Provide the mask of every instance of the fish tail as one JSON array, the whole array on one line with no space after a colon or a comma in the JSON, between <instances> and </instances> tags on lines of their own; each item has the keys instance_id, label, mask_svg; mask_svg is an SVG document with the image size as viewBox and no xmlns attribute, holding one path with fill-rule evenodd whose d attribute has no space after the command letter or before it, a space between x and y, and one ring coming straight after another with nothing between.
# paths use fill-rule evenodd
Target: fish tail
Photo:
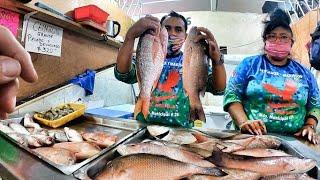
<instances>
[{"instance_id":1,"label":"fish tail","mask_svg":"<svg viewBox=\"0 0 320 180\"><path fill-rule=\"evenodd\" d=\"M145 119L147 118L149 110L150 104L150 99L148 98L139 98L135 106L135 111L134 109L135 114L135 118L136 117L138 113L142 112L142 115L143 113Z\"/></svg>"},{"instance_id":2,"label":"fish tail","mask_svg":"<svg viewBox=\"0 0 320 180\"><path fill-rule=\"evenodd\" d=\"M190 120L192 120L193 121L198 119L204 122L206 122L205 114L203 109L201 101L199 96L189 96L190 100Z\"/></svg>"},{"instance_id":3,"label":"fish tail","mask_svg":"<svg viewBox=\"0 0 320 180\"><path fill-rule=\"evenodd\" d=\"M212 155L204 159L214 164L219 166L223 166L223 155L224 153L216 146L214 146L213 150Z\"/></svg>"}]
</instances>

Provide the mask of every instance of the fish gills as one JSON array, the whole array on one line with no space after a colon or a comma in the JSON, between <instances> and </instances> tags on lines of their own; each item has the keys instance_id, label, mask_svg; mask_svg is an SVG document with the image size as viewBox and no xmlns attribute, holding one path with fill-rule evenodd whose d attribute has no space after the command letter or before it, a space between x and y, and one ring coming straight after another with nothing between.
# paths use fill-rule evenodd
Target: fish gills
<instances>
[{"instance_id":1,"label":"fish gills","mask_svg":"<svg viewBox=\"0 0 320 180\"><path fill-rule=\"evenodd\" d=\"M139 97L137 103L135 107L135 118L140 111L144 116L144 118L147 118L149 110L151 94L154 89L157 85L161 72L163 68L163 64L166 56L168 38L168 34L165 28L161 28L159 35L153 35L146 32L140 37L137 49L137 60L136 64L137 68L137 75L140 91Z\"/></svg>"},{"instance_id":2,"label":"fish gills","mask_svg":"<svg viewBox=\"0 0 320 180\"><path fill-rule=\"evenodd\" d=\"M163 180L168 179L179 179L190 176L193 174L203 174L219 176L224 176L227 174L219 169L215 167L201 167L186 163L185 163L170 159L164 156L155 155L147 154L135 154L133 155L123 156L115 159L108 163L106 167L101 174L97 176L96 180L109 179L107 180L120 179L129 179L133 180L150 179L150 178Z\"/></svg>"},{"instance_id":3,"label":"fish gills","mask_svg":"<svg viewBox=\"0 0 320 180\"><path fill-rule=\"evenodd\" d=\"M194 40L198 32L197 33L196 27L192 27L190 30L186 40L184 49L183 72L183 86L186 93L189 98L190 104L190 119L195 120L199 119L200 120L205 121L205 116L202 105L200 99L200 93L203 97L205 92L208 74L208 61L202 46L199 42L194 42Z\"/></svg>"}]
</instances>

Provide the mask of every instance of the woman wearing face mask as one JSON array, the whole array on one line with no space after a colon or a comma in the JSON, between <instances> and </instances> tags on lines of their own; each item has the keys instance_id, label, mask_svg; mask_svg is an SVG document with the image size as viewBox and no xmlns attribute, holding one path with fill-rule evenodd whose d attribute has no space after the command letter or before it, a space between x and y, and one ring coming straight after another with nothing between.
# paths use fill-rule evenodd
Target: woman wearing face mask
<instances>
[{"instance_id":1,"label":"woman wearing face mask","mask_svg":"<svg viewBox=\"0 0 320 180\"><path fill-rule=\"evenodd\" d=\"M260 135L268 132L290 134L307 138L311 142L317 145L318 139L316 136L316 128L320 115L320 96L318 87L315 79L309 70L294 60L290 58L290 51L293 44L293 34L290 25L290 18L283 10L277 9L270 15L270 21L266 22L263 34L264 46L265 54L246 58L239 64L229 82L226 89L224 99L224 110L229 112L237 128L242 132Z\"/></svg>"},{"instance_id":2,"label":"woman wearing face mask","mask_svg":"<svg viewBox=\"0 0 320 180\"><path fill-rule=\"evenodd\" d=\"M139 119L138 115L136 120L146 121L150 123L163 124L171 126L191 127L193 119L191 119L188 98L183 90L182 79L182 74L183 52L180 50L187 36L187 20L181 15L173 11L162 18L160 21L155 17L149 16L142 18L133 25L128 31L123 45L120 49L117 59L117 64L115 70L115 77L119 80L126 83L137 83L136 69L132 56L134 41L135 39L140 37L146 30L150 29L154 32L162 26L166 28L168 33L168 41L167 54L159 80L154 90L153 90L147 119ZM203 39L209 44L208 53L213 65L212 74L210 71L206 90L214 94L223 94L226 84L226 75L221 54L215 39L211 32L205 28L200 27L196 30L203 33L196 38L196 41Z\"/></svg>"}]
</instances>

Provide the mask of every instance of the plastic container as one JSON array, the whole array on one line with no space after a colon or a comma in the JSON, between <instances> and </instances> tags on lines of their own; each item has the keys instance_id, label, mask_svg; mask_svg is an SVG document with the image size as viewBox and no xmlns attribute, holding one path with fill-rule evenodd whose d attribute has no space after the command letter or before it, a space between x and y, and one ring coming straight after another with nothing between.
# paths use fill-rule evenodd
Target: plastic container
<instances>
[{"instance_id":1,"label":"plastic container","mask_svg":"<svg viewBox=\"0 0 320 180\"><path fill-rule=\"evenodd\" d=\"M109 15L109 14L95 5L89 5L80 7L74 9L74 17L75 21L82 21L91 20L101 25L105 23Z\"/></svg>"},{"instance_id":2,"label":"plastic container","mask_svg":"<svg viewBox=\"0 0 320 180\"><path fill-rule=\"evenodd\" d=\"M68 103L75 111L60 118L55 120L50 120L44 119L40 117L39 117L37 113L34 114L34 118L40 123L50 127L56 128L61 126L79 117L84 114L85 110L85 105L83 104L72 103ZM65 105L61 105L57 107L61 107Z\"/></svg>"}]
</instances>

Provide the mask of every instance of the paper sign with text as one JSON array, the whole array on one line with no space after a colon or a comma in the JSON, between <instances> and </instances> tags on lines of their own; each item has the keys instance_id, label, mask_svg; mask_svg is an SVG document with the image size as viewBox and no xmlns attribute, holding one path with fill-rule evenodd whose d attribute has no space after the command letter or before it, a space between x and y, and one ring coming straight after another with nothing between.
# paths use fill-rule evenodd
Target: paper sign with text
<instances>
[{"instance_id":1,"label":"paper sign with text","mask_svg":"<svg viewBox=\"0 0 320 180\"><path fill-rule=\"evenodd\" d=\"M13 35L17 37L19 24L19 14L5 9L0 8L0 25L2 25L8 28L13 34Z\"/></svg>"},{"instance_id":2,"label":"paper sign with text","mask_svg":"<svg viewBox=\"0 0 320 180\"><path fill-rule=\"evenodd\" d=\"M59 27L50 24L34 19L30 18L27 26L27 30L25 42L25 49L30 52L33 52L37 53L50 55L55 56L61 56L61 49L62 43L63 29Z\"/></svg>"}]
</instances>

